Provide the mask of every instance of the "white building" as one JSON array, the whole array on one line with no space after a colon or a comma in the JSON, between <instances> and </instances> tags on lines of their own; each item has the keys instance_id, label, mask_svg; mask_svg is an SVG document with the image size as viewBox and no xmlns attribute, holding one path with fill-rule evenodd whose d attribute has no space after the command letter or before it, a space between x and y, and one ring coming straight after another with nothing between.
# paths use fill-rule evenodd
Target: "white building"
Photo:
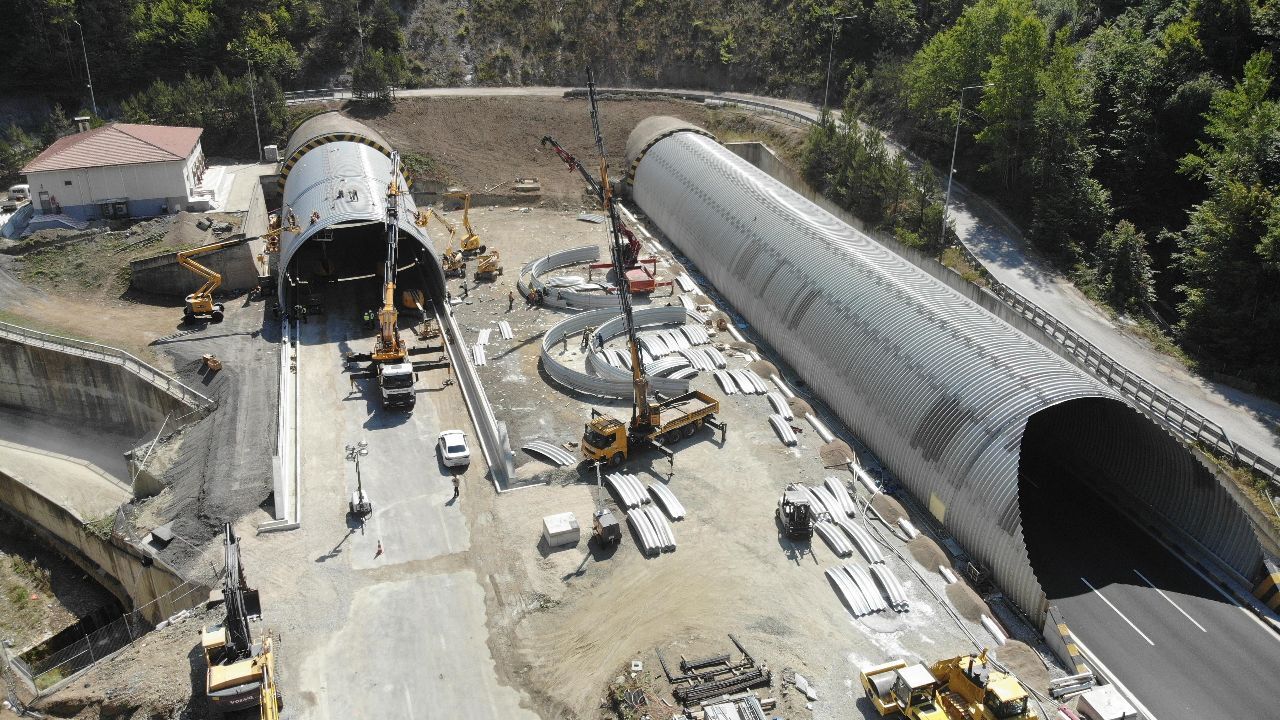
<instances>
[{"instance_id":1,"label":"white building","mask_svg":"<svg viewBox=\"0 0 1280 720\"><path fill-rule=\"evenodd\" d=\"M33 227L56 218L49 216L65 216L77 222L104 218L146 217L186 210L207 210L209 199L194 195L206 167L200 140L202 128L160 126L113 123L60 138L21 170L27 178L34 212Z\"/></svg>"}]
</instances>

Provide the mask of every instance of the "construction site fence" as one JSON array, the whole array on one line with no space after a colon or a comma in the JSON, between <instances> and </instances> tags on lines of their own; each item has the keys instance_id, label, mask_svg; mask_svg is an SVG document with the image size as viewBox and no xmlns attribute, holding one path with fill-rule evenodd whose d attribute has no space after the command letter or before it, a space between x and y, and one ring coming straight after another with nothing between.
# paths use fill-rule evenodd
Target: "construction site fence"
<instances>
[{"instance_id":1,"label":"construction site fence","mask_svg":"<svg viewBox=\"0 0 1280 720\"><path fill-rule=\"evenodd\" d=\"M59 336L0 321L0 336L19 342L122 366L145 381L160 389L191 408L191 413L178 420L185 422L203 417L217 408L217 402L123 350L109 346L78 339Z\"/></svg>"},{"instance_id":2,"label":"construction site fence","mask_svg":"<svg viewBox=\"0 0 1280 720\"><path fill-rule=\"evenodd\" d=\"M61 684L99 661L107 658L157 627L147 619L151 605L160 604L173 612L172 617L206 600L211 590L212 578L185 581L173 590L145 605L124 614L115 620L88 633L82 638L47 655L31 659L10 655L11 668L26 680L39 696L56 690Z\"/></svg>"}]
</instances>

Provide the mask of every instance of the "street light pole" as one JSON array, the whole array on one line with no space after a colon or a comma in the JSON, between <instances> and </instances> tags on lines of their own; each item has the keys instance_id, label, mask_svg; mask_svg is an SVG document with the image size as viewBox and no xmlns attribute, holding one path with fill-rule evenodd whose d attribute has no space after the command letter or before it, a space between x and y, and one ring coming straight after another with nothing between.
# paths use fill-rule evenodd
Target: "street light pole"
<instances>
[{"instance_id":1,"label":"street light pole","mask_svg":"<svg viewBox=\"0 0 1280 720\"><path fill-rule=\"evenodd\" d=\"M257 142L257 149L259 156L259 163L263 163L263 148L260 135L258 113L256 105L256 94L252 66L252 61L246 55L246 61L248 65L251 96L251 102L254 119L255 129L255 135Z\"/></svg>"},{"instance_id":2,"label":"street light pole","mask_svg":"<svg viewBox=\"0 0 1280 720\"><path fill-rule=\"evenodd\" d=\"M84 38L83 28L81 24L78 20L73 20L79 31L85 65L87 80L87 85L90 92L93 115L98 116L98 112L87 55L87 51Z\"/></svg>"},{"instance_id":3,"label":"street light pole","mask_svg":"<svg viewBox=\"0 0 1280 720\"><path fill-rule=\"evenodd\" d=\"M953 149L948 177L946 195L944 204L940 234L940 244L945 244L945 233L947 225L948 213L954 174L955 170L954 166L958 144L958 137L963 114L964 94L966 90L991 87L993 83L969 86L963 87L960 91L960 104L957 113L956 127L953 142Z\"/></svg>"},{"instance_id":4,"label":"street light pole","mask_svg":"<svg viewBox=\"0 0 1280 720\"><path fill-rule=\"evenodd\" d=\"M828 64L826 76L826 84L824 90L823 112L825 113L827 109L829 96L829 88L831 76L833 56L834 39L839 21L855 19L856 15L846 15L832 18L828 58Z\"/></svg>"}]
</instances>

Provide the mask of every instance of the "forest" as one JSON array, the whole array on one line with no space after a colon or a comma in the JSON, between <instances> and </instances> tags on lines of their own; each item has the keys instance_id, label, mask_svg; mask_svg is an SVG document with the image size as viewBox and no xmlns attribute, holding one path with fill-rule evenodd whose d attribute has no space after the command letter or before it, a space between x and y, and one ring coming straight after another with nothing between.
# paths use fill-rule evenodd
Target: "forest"
<instances>
[{"instance_id":1,"label":"forest","mask_svg":"<svg viewBox=\"0 0 1280 720\"><path fill-rule=\"evenodd\" d=\"M387 86L578 84L588 62L604 84L738 90L831 104L831 115L811 132L801 167L811 182L873 226L912 246L941 253L955 238L940 236L942 177L912 171L885 152L879 131L860 129L854 119L881 130L946 172L955 139L957 176L1005 210L1079 287L1156 338L1176 342L1175 352L1205 373L1280 398L1280 92L1276 54L1280 49L1280 0L576 0L473 0L463 3L434 0L8 0L1 35L10 54L0 96L41 100L49 111L39 119L21 118L0 133L0 173L11 179L23 163L69 126L69 116L98 110L95 119L201 125L210 154L253 154L251 103L257 102L265 142L281 140L289 122L281 91L351 83L381 98Z\"/></svg>"}]
</instances>

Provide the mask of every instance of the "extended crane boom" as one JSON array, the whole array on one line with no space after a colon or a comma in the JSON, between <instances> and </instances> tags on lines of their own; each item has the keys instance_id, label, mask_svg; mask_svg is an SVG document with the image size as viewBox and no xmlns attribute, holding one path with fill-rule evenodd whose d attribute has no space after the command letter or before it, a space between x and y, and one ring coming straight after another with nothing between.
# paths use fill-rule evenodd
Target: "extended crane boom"
<instances>
[{"instance_id":1,"label":"extended crane boom","mask_svg":"<svg viewBox=\"0 0 1280 720\"><path fill-rule=\"evenodd\" d=\"M591 176L582 163L574 156L566 150L553 138L549 135L542 138L542 144L551 146L561 160L565 162L570 171L577 171L588 185L591 191L604 206L604 194L601 183ZM629 269L637 264L641 248L640 241L630 229L615 215L616 228L627 241L623 256L624 268Z\"/></svg>"},{"instance_id":2,"label":"extended crane boom","mask_svg":"<svg viewBox=\"0 0 1280 720\"><path fill-rule=\"evenodd\" d=\"M398 321L398 312L395 305L395 290L397 278L399 235L398 217L400 196L402 192L400 185L400 161L398 153L392 152L392 176L387 188L386 201L386 258L384 268L383 301L378 314L379 333L372 358L377 363L403 361L408 354L399 336Z\"/></svg>"}]
</instances>

